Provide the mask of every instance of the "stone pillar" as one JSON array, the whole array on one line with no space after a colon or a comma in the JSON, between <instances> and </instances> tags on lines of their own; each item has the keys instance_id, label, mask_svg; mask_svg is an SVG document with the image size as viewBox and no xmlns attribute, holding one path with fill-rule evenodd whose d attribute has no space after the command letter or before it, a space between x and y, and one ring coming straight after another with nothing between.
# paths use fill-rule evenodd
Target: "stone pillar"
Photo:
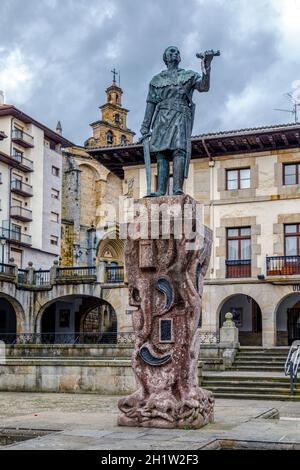
<instances>
[{"instance_id":1,"label":"stone pillar","mask_svg":"<svg viewBox=\"0 0 300 470\"><path fill-rule=\"evenodd\" d=\"M35 281L35 270L32 262L28 262L28 266L26 270L27 270L27 275L26 284L29 285L34 285Z\"/></svg>"},{"instance_id":2,"label":"stone pillar","mask_svg":"<svg viewBox=\"0 0 300 470\"><path fill-rule=\"evenodd\" d=\"M220 347L224 349L223 355L223 359L225 367L230 367L233 363L238 347L239 349L238 333L238 329L235 324L233 320L233 316L231 312L228 312L225 316L225 320L222 327L220 329Z\"/></svg>"},{"instance_id":3,"label":"stone pillar","mask_svg":"<svg viewBox=\"0 0 300 470\"><path fill-rule=\"evenodd\" d=\"M263 347L267 348L274 347L276 344L276 323L274 319L274 314L272 311L268 312L263 311L262 314L262 343Z\"/></svg>"},{"instance_id":4,"label":"stone pillar","mask_svg":"<svg viewBox=\"0 0 300 470\"><path fill-rule=\"evenodd\" d=\"M12 257L10 258L9 259L9 263L12 267L13 272L14 276L15 283L18 283L18 266L15 262L14 258Z\"/></svg>"},{"instance_id":5,"label":"stone pillar","mask_svg":"<svg viewBox=\"0 0 300 470\"><path fill-rule=\"evenodd\" d=\"M57 270L59 266L59 262L58 260L54 260L53 264L50 269L50 284L53 285L55 284L57 276Z\"/></svg>"},{"instance_id":6,"label":"stone pillar","mask_svg":"<svg viewBox=\"0 0 300 470\"><path fill-rule=\"evenodd\" d=\"M107 263L103 260L99 262L99 264L97 272L97 278L98 282L103 283L107 282L106 281L106 269Z\"/></svg>"},{"instance_id":7,"label":"stone pillar","mask_svg":"<svg viewBox=\"0 0 300 470\"><path fill-rule=\"evenodd\" d=\"M132 314L135 337L135 350L133 354L132 363L138 389L135 393L119 401L120 416L118 421L119 425L164 428L184 428L197 429L213 421L214 399L212 393L198 387L198 360L200 345L200 335L199 324L204 276L206 272L211 252L212 234L210 230L199 223L199 215L196 201L187 195L155 198L145 198L135 202L139 205L138 214L129 228L125 252L125 258L128 276L129 304L137 308ZM171 217L169 228L165 225L169 209L176 211L175 217ZM167 213L153 212L154 206L161 209L166 207ZM152 233L155 228L156 236Z\"/></svg>"}]
</instances>

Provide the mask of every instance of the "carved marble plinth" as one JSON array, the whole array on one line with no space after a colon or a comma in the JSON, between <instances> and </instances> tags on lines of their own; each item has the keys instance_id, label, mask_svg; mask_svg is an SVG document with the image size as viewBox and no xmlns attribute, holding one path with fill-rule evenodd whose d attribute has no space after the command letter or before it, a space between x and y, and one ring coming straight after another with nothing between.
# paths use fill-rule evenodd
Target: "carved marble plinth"
<instances>
[{"instance_id":1,"label":"carved marble plinth","mask_svg":"<svg viewBox=\"0 0 300 470\"><path fill-rule=\"evenodd\" d=\"M148 223L152 212L152 218L148 228L148 235L158 230L155 239L142 239L146 235L132 232L128 235L125 256L129 286L130 305L136 308L133 314L133 325L135 336L135 349L132 360L132 364L138 387L135 393L119 400L120 415L118 425L165 428L178 428L197 429L213 421L214 401L212 393L198 387L198 360L200 344L199 323L201 308L203 280L209 261L211 249L211 231L206 227L201 226L202 230L196 232L196 201L186 195L143 199L138 201L142 209L132 224L139 232L148 216ZM154 215L151 208L152 204L169 206L180 212L171 223L170 237L166 232L166 214ZM178 228L182 222L181 240L178 237ZM188 214L182 210L188 206L191 210ZM190 234L185 236L184 231Z\"/></svg>"}]
</instances>

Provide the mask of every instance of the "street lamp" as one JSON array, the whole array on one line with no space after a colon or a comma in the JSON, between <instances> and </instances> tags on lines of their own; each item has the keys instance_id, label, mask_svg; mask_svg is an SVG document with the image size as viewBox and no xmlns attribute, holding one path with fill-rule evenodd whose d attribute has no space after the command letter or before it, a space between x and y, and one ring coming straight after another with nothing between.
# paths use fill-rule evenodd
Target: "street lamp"
<instances>
[{"instance_id":1,"label":"street lamp","mask_svg":"<svg viewBox=\"0 0 300 470\"><path fill-rule=\"evenodd\" d=\"M2 262L1 270L3 273L4 269L4 251L6 243L6 238L2 236L0 237L0 241L2 253L1 264Z\"/></svg>"}]
</instances>

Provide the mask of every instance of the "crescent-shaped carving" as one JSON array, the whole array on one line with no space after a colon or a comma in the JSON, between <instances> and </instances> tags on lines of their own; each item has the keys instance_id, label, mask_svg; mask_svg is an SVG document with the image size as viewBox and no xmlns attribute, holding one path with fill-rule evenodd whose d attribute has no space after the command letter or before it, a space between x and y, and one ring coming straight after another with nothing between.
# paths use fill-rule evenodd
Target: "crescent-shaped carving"
<instances>
[{"instance_id":1,"label":"crescent-shaped carving","mask_svg":"<svg viewBox=\"0 0 300 470\"><path fill-rule=\"evenodd\" d=\"M163 312L166 313L171 307L173 303L174 295L173 289L169 281L165 278L161 278L157 280L156 285L156 289L165 294L166 298L166 303L164 307Z\"/></svg>"},{"instance_id":2,"label":"crescent-shaped carving","mask_svg":"<svg viewBox=\"0 0 300 470\"><path fill-rule=\"evenodd\" d=\"M161 356L163 357L157 357L153 356L149 349L146 345L145 345L141 347L139 352L140 356L144 362L150 365L154 366L158 366L166 364L171 361L171 355Z\"/></svg>"}]
</instances>

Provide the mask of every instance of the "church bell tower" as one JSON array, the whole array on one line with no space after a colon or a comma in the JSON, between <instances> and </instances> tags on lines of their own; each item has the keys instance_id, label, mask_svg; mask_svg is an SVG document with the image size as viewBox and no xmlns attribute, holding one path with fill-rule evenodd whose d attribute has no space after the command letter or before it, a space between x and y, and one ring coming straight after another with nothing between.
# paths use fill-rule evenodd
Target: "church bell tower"
<instances>
[{"instance_id":1,"label":"church bell tower","mask_svg":"<svg viewBox=\"0 0 300 470\"><path fill-rule=\"evenodd\" d=\"M104 147L114 145L114 146L130 144L133 142L134 132L127 127L127 114L130 111L122 106L122 99L123 91L121 87L117 85L116 78L117 73L114 68L113 72L113 80L111 85L106 90L107 99L104 105L100 106L101 114L101 120L96 121L91 124L93 131L93 136L85 142L85 147Z\"/></svg>"}]
</instances>

